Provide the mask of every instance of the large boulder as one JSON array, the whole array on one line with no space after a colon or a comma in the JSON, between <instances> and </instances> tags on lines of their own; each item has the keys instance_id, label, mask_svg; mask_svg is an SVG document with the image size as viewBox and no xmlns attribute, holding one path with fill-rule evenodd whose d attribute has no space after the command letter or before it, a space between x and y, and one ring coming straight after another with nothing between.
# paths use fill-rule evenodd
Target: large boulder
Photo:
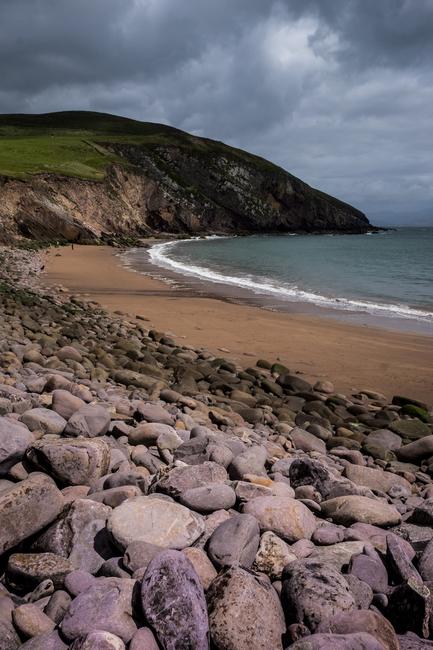
<instances>
[{"instance_id":1,"label":"large boulder","mask_svg":"<svg viewBox=\"0 0 433 650\"><path fill-rule=\"evenodd\" d=\"M266 496L254 498L243 506L243 513L253 515L258 521L262 532L267 531L273 532L289 542L295 542L302 539L310 539L316 527L317 523L315 516L312 513L303 503L290 497Z\"/></svg>"},{"instance_id":2,"label":"large boulder","mask_svg":"<svg viewBox=\"0 0 433 650\"><path fill-rule=\"evenodd\" d=\"M341 573L332 566L307 559L291 563L283 570L282 601L288 625L295 624L304 624L311 632L315 632L320 624L331 619L337 614L354 610L356 606L355 601L348 584Z\"/></svg>"},{"instance_id":3,"label":"large boulder","mask_svg":"<svg viewBox=\"0 0 433 650\"><path fill-rule=\"evenodd\" d=\"M401 516L397 509L384 501L356 495L347 495L333 498L321 503L322 511L325 517L331 518L334 523L341 524L347 526L357 522L369 524L384 527L398 525L401 520Z\"/></svg>"},{"instance_id":4,"label":"large boulder","mask_svg":"<svg viewBox=\"0 0 433 650\"><path fill-rule=\"evenodd\" d=\"M212 584L207 594L209 618L212 646L216 650L282 650L282 636L285 631L285 625L284 616L279 599L268 578L264 576L259 577L239 567L231 567L219 575Z\"/></svg>"},{"instance_id":5,"label":"large boulder","mask_svg":"<svg viewBox=\"0 0 433 650\"><path fill-rule=\"evenodd\" d=\"M95 439L87 440L83 439L73 440L69 439L47 440L42 439L32 444L27 451L27 458L34 465L49 474L61 484L66 486L75 485L89 485L94 481L107 473L110 462L110 448L107 442L101 439Z\"/></svg>"},{"instance_id":6,"label":"large boulder","mask_svg":"<svg viewBox=\"0 0 433 650\"><path fill-rule=\"evenodd\" d=\"M143 612L147 621L153 629L160 644L165 650L207 650L209 646L209 627L207 609L203 588L193 566L184 553L173 550L165 550L154 557L149 564L144 575L141 588L141 599Z\"/></svg>"},{"instance_id":7,"label":"large boulder","mask_svg":"<svg viewBox=\"0 0 433 650\"><path fill-rule=\"evenodd\" d=\"M35 473L28 478L0 493L0 554L16 545L42 529L58 517L64 506L64 497L52 479L45 475Z\"/></svg>"},{"instance_id":8,"label":"large boulder","mask_svg":"<svg viewBox=\"0 0 433 650\"><path fill-rule=\"evenodd\" d=\"M193 544L204 531L204 523L201 517L182 505L150 496L139 496L124 502L112 511L108 521L107 527L118 547L124 550L134 541L141 540L165 548L182 549Z\"/></svg>"}]
</instances>

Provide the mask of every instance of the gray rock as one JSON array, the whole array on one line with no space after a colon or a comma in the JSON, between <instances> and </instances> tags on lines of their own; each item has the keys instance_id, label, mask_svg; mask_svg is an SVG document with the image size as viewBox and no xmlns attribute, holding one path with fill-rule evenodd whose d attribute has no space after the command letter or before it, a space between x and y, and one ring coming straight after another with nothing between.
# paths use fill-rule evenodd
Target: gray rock
<instances>
[{"instance_id":1,"label":"gray rock","mask_svg":"<svg viewBox=\"0 0 433 650\"><path fill-rule=\"evenodd\" d=\"M290 433L289 437L292 441L294 445L295 449L299 449L306 452L318 452L323 454L326 453L326 446L325 442L311 433L304 430L299 427L294 427Z\"/></svg>"},{"instance_id":2,"label":"gray rock","mask_svg":"<svg viewBox=\"0 0 433 650\"><path fill-rule=\"evenodd\" d=\"M384 501L371 499L367 497L354 495L346 495L333 498L321 503L322 511L325 517L331 518L334 523L340 524L348 526L356 522L365 523L384 527L398 525L401 520L401 515L395 508Z\"/></svg>"},{"instance_id":3,"label":"gray rock","mask_svg":"<svg viewBox=\"0 0 433 650\"><path fill-rule=\"evenodd\" d=\"M265 464L267 456L267 452L265 447L254 446L248 449L234 458L228 469L229 475L232 480L242 479L247 474L252 474L260 476L266 476Z\"/></svg>"},{"instance_id":4,"label":"gray rock","mask_svg":"<svg viewBox=\"0 0 433 650\"><path fill-rule=\"evenodd\" d=\"M93 575L86 571L78 569L72 572L66 576L65 581L65 588L71 596L75 597L88 589L92 586L96 584L97 579Z\"/></svg>"},{"instance_id":5,"label":"gray rock","mask_svg":"<svg viewBox=\"0 0 433 650\"><path fill-rule=\"evenodd\" d=\"M195 488L208 486L209 484L220 483L225 483L228 478L225 468L213 462L205 462L201 465L196 465L177 467L158 480L155 487L157 491L162 492L176 498L181 494L188 490Z\"/></svg>"},{"instance_id":6,"label":"gray rock","mask_svg":"<svg viewBox=\"0 0 433 650\"><path fill-rule=\"evenodd\" d=\"M282 601L288 625L296 623L306 625L311 632L315 631L321 622L328 620L337 614L355 609L355 601L351 593L347 582L338 570L331 566L319 563L309 559L307 560L299 560L288 565L283 572Z\"/></svg>"},{"instance_id":7,"label":"gray rock","mask_svg":"<svg viewBox=\"0 0 433 650\"><path fill-rule=\"evenodd\" d=\"M418 440L417 440L402 447L396 451L397 458L402 461L409 462L418 462L433 455L433 435L428 435Z\"/></svg>"},{"instance_id":8,"label":"gray rock","mask_svg":"<svg viewBox=\"0 0 433 650\"><path fill-rule=\"evenodd\" d=\"M356 541L347 541L332 545L315 548L309 556L309 559L318 562L332 566L340 571L350 563L352 557L362 552L364 548L364 542Z\"/></svg>"},{"instance_id":9,"label":"gray rock","mask_svg":"<svg viewBox=\"0 0 433 650\"><path fill-rule=\"evenodd\" d=\"M295 542L302 539L310 539L316 527L317 523L316 518L306 506L299 501L288 497L270 496L272 497L258 497L246 503L243 507L243 512L254 516L258 521L262 531L271 531L289 542Z\"/></svg>"},{"instance_id":10,"label":"gray rock","mask_svg":"<svg viewBox=\"0 0 433 650\"><path fill-rule=\"evenodd\" d=\"M52 619L57 626L63 618L65 613L69 607L71 603L71 598L67 592L62 590L58 590L53 593L48 602L43 612Z\"/></svg>"},{"instance_id":11,"label":"gray rock","mask_svg":"<svg viewBox=\"0 0 433 650\"><path fill-rule=\"evenodd\" d=\"M118 636L126 643L132 638L137 628L133 618L132 604L135 581L115 578L98 578L89 588L79 594L72 602L61 624L61 630L66 639L70 641L98 630L108 632Z\"/></svg>"},{"instance_id":12,"label":"gray rock","mask_svg":"<svg viewBox=\"0 0 433 650\"><path fill-rule=\"evenodd\" d=\"M161 406L157 404L145 403L141 403L134 414L134 417L138 420L145 420L146 422L153 423L172 425L174 421L173 416L166 410Z\"/></svg>"},{"instance_id":13,"label":"gray rock","mask_svg":"<svg viewBox=\"0 0 433 650\"><path fill-rule=\"evenodd\" d=\"M232 567L221 573L211 586L207 595L209 618L212 646L217 650L282 650L282 636L285 631L284 616L279 599L268 578L264 576L259 578L239 567Z\"/></svg>"},{"instance_id":14,"label":"gray rock","mask_svg":"<svg viewBox=\"0 0 433 650\"><path fill-rule=\"evenodd\" d=\"M358 609L368 609L373 601L373 592L370 586L362 581L354 575L349 574L344 576L349 586L349 588L354 598L356 605Z\"/></svg>"},{"instance_id":15,"label":"gray rock","mask_svg":"<svg viewBox=\"0 0 433 650\"><path fill-rule=\"evenodd\" d=\"M73 566L94 573L98 571L107 557L113 555L109 541L108 533L105 529L107 519L112 511L109 507L93 501L84 499L76 499L69 507L67 513L49 528L33 543L36 550L53 552L69 559Z\"/></svg>"},{"instance_id":16,"label":"gray rock","mask_svg":"<svg viewBox=\"0 0 433 650\"><path fill-rule=\"evenodd\" d=\"M42 474L33 474L27 479L0 493L0 554L16 545L30 536L36 533L52 522L61 512L64 505L63 495L58 489L52 479Z\"/></svg>"},{"instance_id":17,"label":"gray rock","mask_svg":"<svg viewBox=\"0 0 433 650\"><path fill-rule=\"evenodd\" d=\"M0 476L7 474L11 467L22 459L27 448L33 441L34 437L30 431L24 425L6 417L0 417Z\"/></svg>"},{"instance_id":18,"label":"gray rock","mask_svg":"<svg viewBox=\"0 0 433 650\"><path fill-rule=\"evenodd\" d=\"M217 568L221 568L238 564L246 568L250 568L254 561L258 549L260 537L259 525L257 521L253 516L246 514L237 514L225 521L224 521L215 529L210 538L208 544L208 555Z\"/></svg>"},{"instance_id":19,"label":"gray rock","mask_svg":"<svg viewBox=\"0 0 433 650\"><path fill-rule=\"evenodd\" d=\"M132 573L141 568L146 568L151 560L159 553L164 550L162 547L143 541L133 541L126 549L124 554L123 561L124 566Z\"/></svg>"},{"instance_id":20,"label":"gray rock","mask_svg":"<svg viewBox=\"0 0 433 650\"><path fill-rule=\"evenodd\" d=\"M110 462L110 449L108 443L103 439L81 440L62 439L58 440L46 440L42 439L33 443L27 451L27 457L30 462L53 477L63 485L89 485L93 482L107 473Z\"/></svg>"},{"instance_id":21,"label":"gray rock","mask_svg":"<svg viewBox=\"0 0 433 650\"><path fill-rule=\"evenodd\" d=\"M41 431L47 434L59 434L64 431L66 424L66 420L55 412L45 408L35 408L25 412L21 417L21 421L27 426L30 431Z\"/></svg>"},{"instance_id":22,"label":"gray rock","mask_svg":"<svg viewBox=\"0 0 433 650\"><path fill-rule=\"evenodd\" d=\"M153 558L147 568L142 582L141 591L142 608L146 619L152 627L161 646L167 650L207 650L209 646L209 629L207 609L202 585L191 563L182 552L171 550L165 550Z\"/></svg>"},{"instance_id":23,"label":"gray rock","mask_svg":"<svg viewBox=\"0 0 433 650\"><path fill-rule=\"evenodd\" d=\"M368 442L373 443L386 449L394 451L398 449L402 446L402 442L401 437L397 434L387 429L380 429L374 431L368 435L367 440Z\"/></svg>"},{"instance_id":24,"label":"gray rock","mask_svg":"<svg viewBox=\"0 0 433 650\"><path fill-rule=\"evenodd\" d=\"M82 436L86 438L92 438L105 435L108 431L111 419L110 414L104 406L87 404L74 413L69 420L65 428L65 434L74 437Z\"/></svg>"},{"instance_id":25,"label":"gray rock","mask_svg":"<svg viewBox=\"0 0 433 650\"><path fill-rule=\"evenodd\" d=\"M374 593L387 593L388 589L388 575L385 567L378 556L377 558L361 554L351 559L350 573L369 585L372 589Z\"/></svg>"},{"instance_id":26,"label":"gray rock","mask_svg":"<svg viewBox=\"0 0 433 650\"><path fill-rule=\"evenodd\" d=\"M196 511L204 514L212 512L216 510L232 508L236 502L236 494L231 486L221 483L216 483L205 486L188 489L180 495L180 502L184 505Z\"/></svg>"},{"instance_id":27,"label":"gray rock","mask_svg":"<svg viewBox=\"0 0 433 650\"><path fill-rule=\"evenodd\" d=\"M165 548L181 549L192 544L200 536L204 529L204 523L201 517L180 504L148 496L141 496L126 501L112 511L108 521L107 527L118 547L124 550L134 541L144 541Z\"/></svg>"},{"instance_id":28,"label":"gray rock","mask_svg":"<svg viewBox=\"0 0 433 650\"><path fill-rule=\"evenodd\" d=\"M77 396L73 395L68 390L57 389L52 392L52 409L66 420L67 420L77 411L85 405L85 402Z\"/></svg>"}]
</instances>

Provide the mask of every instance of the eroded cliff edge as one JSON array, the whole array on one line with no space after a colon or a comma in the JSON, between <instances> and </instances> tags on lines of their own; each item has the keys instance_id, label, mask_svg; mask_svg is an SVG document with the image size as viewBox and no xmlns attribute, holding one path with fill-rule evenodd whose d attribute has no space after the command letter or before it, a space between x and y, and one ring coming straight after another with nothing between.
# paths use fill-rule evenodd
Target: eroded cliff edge
<instances>
[{"instance_id":1,"label":"eroded cliff edge","mask_svg":"<svg viewBox=\"0 0 433 650\"><path fill-rule=\"evenodd\" d=\"M0 174L0 237L4 242L20 236L38 239L55 239L73 241L90 241L111 236L145 236L157 233L204 234L283 232L336 232L361 233L372 228L365 215L350 205L310 187L299 179L265 160L220 143L200 138L160 125L153 125L157 130L150 140L128 141L127 137L96 131L98 152L108 157L103 177L99 181L55 173L32 173L20 178Z\"/></svg>"}]
</instances>

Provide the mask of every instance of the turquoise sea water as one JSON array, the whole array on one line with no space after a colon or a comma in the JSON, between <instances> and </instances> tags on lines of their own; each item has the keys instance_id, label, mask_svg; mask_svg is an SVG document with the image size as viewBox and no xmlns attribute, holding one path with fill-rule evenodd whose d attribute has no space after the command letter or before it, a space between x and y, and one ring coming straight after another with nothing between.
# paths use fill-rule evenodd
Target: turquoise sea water
<instances>
[{"instance_id":1,"label":"turquoise sea water","mask_svg":"<svg viewBox=\"0 0 433 650\"><path fill-rule=\"evenodd\" d=\"M402 228L377 234L355 235L290 235L237 237L198 239L158 244L150 249L150 258L153 263L179 273L233 286L281 300L306 302L335 309L364 312L385 316L418 320L433 324L433 228Z\"/></svg>"}]
</instances>

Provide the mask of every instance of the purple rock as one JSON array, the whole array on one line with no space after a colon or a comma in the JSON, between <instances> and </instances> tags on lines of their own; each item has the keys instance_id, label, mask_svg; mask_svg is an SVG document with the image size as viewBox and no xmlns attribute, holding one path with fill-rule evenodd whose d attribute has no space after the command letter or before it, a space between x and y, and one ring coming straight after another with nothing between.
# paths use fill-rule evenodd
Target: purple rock
<instances>
[{"instance_id":1,"label":"purple rock","mask_svg":"<svg viewBox=\"0 0 433 650\"><path fill-rule=\"evenodd\" d=\"M152 559L148 566L142 582L141 595L143 611L147 620L155 632L158 641L164 650L209 650L209 629L207 609L203 588L192 564L184 554L178 551L170 550L164 550Z\"/></svg>"},{"instance_id":2,"label":"purple rock","mask_svg":"<svg viewBox=\"0 0 433 650\"><path fill-rule=\"evenodd\" d=\"M133 619L132 604L135 581L130 579L108 578L96 578L90 587L83 591L73 600L64 617L61 626L62 633L67 640L71 641L95 631L101 631L110 632L119 637L126 643L130 640L136 631L137 627Z\"/></svg>"}]
</instances>

